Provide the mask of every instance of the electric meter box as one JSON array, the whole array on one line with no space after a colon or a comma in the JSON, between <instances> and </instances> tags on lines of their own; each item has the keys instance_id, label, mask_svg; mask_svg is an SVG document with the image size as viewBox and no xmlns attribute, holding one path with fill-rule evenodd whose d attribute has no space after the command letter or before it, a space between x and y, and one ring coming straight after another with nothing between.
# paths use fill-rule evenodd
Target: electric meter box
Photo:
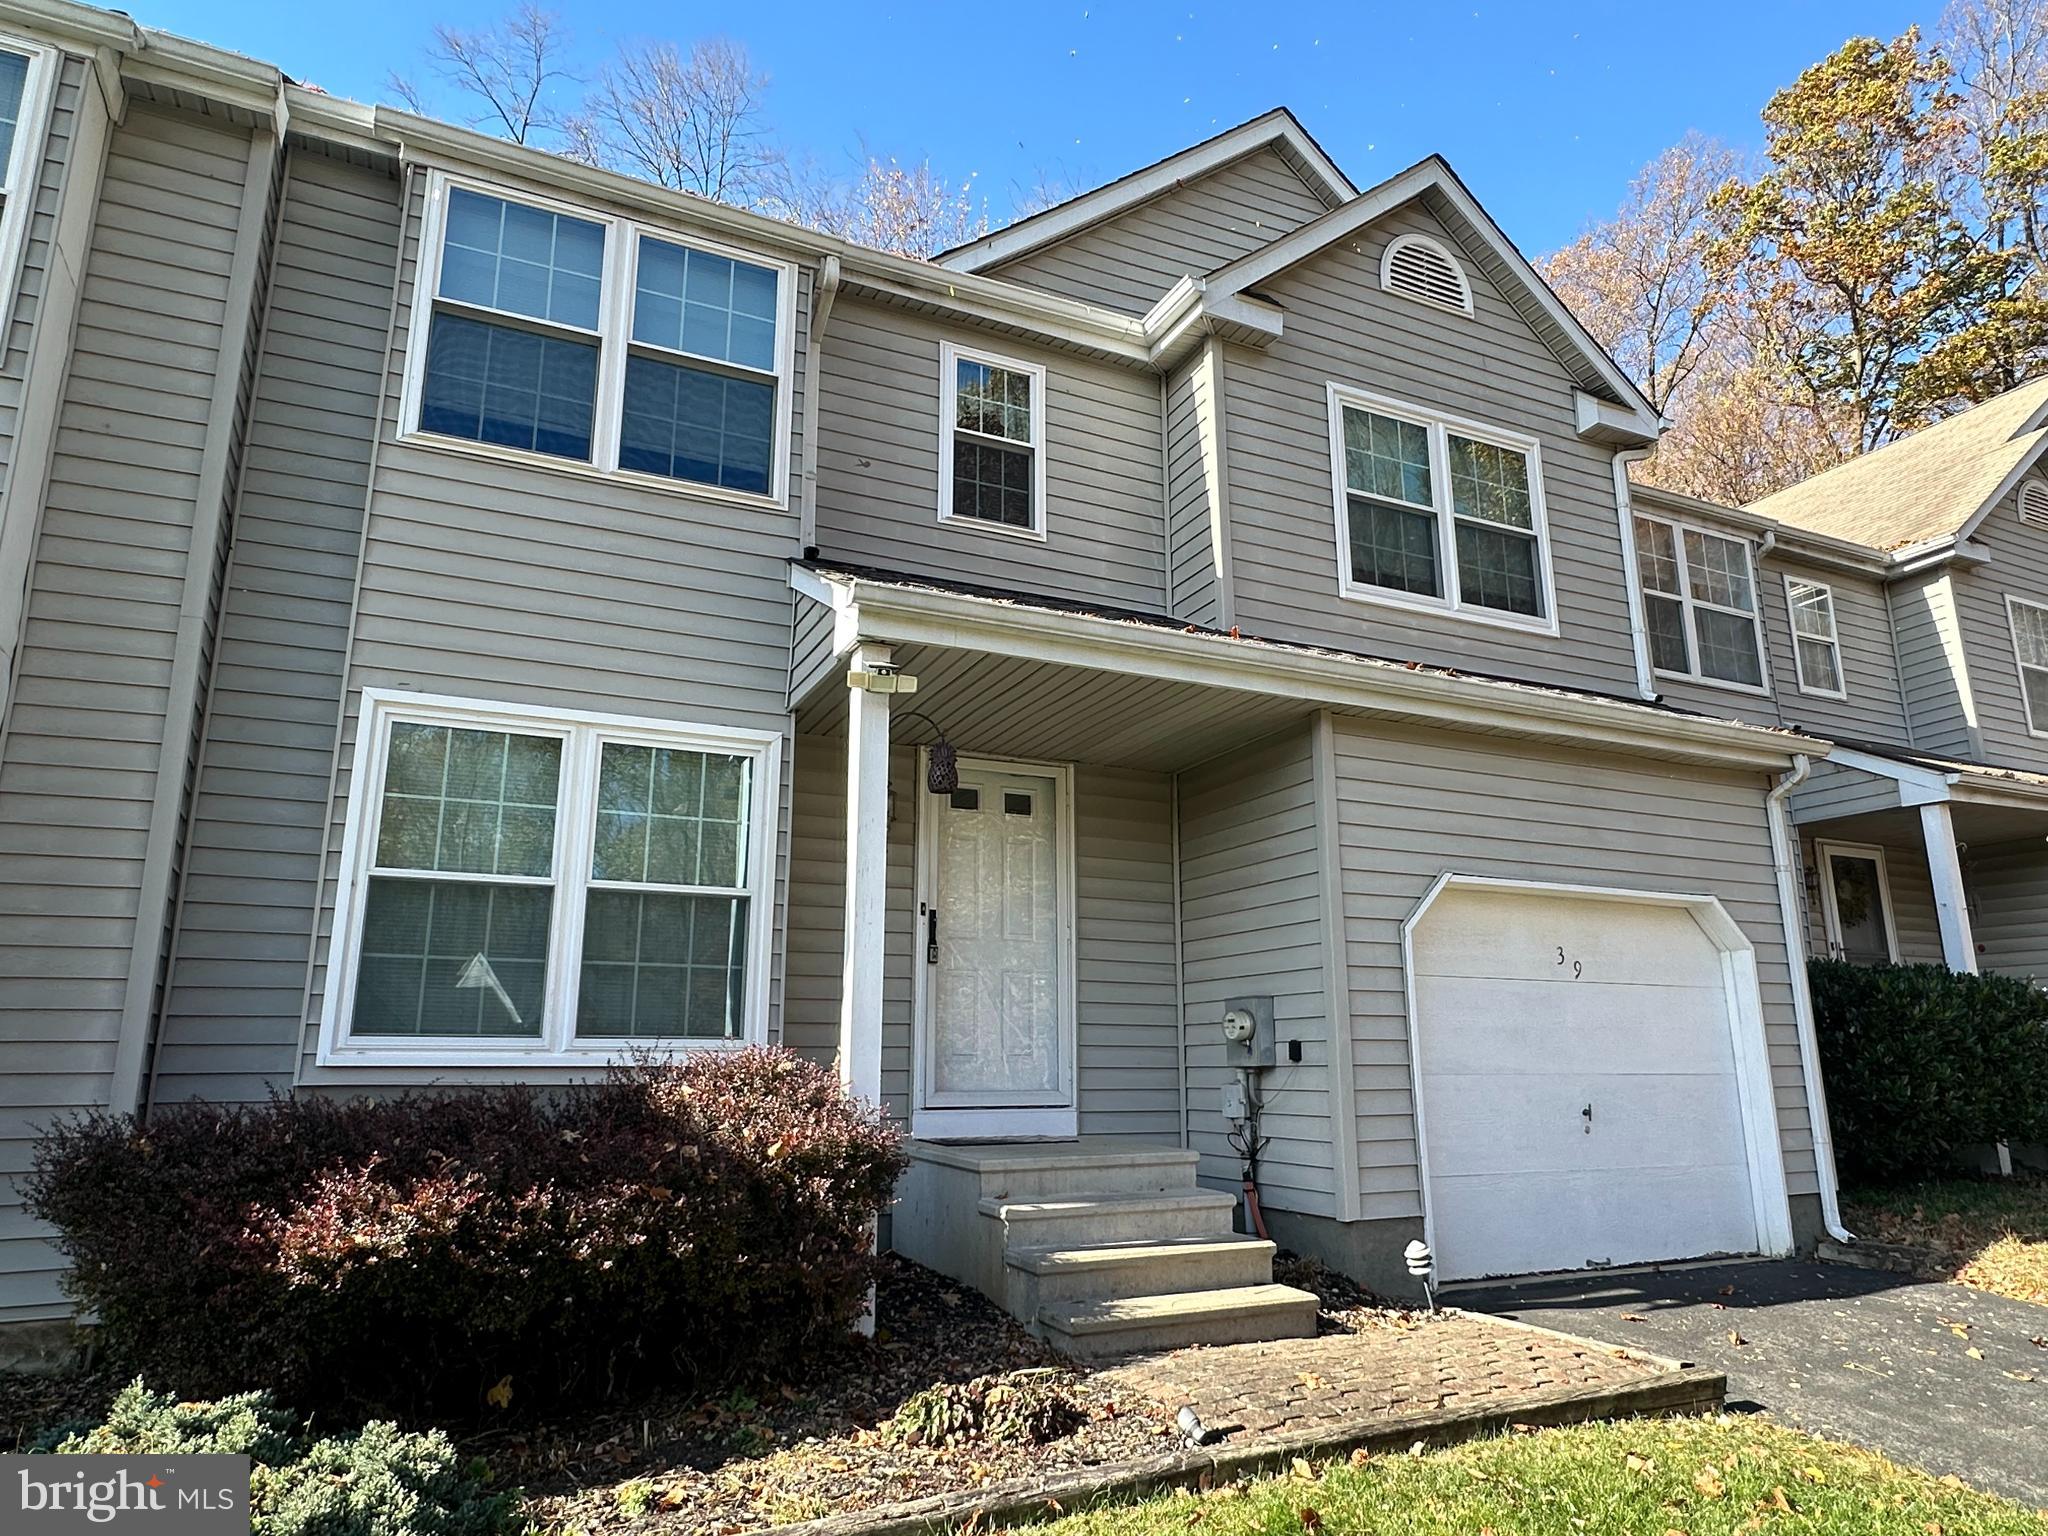
<instances>
[{"instance_id":1,"label":"electric meter box","mask_svg":"<svg viewBox=\"0 0 2048 1536\"><path fill-rule=\"evenodd\" d=\"M1233 1068L1273 1068L1277 1063L1277 1045L1274 1020L1274 1002L1271 995L1229 998L1225 1005L1225 1036L1226 1064ZM1242 1019L1232 1015L1248 1016L1251 1026L1248 1033L1242 1028Z\"/></svg>"}]
</instances>

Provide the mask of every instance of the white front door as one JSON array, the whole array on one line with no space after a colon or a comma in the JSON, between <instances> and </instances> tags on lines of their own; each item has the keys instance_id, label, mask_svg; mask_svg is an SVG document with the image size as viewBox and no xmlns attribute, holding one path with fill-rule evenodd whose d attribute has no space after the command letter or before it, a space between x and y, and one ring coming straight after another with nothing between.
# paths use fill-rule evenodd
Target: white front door
<instances>
[{"instance_id":1,"label":"white front door","mask_svg":"<svg viewBox=\"0 0 2048 1536\"><path fill-rule=\"evenodd\" d=\"M1074 1134L1072 886L1067 775L1059 768L962 759L958 788L949 795L921 794L918 961L917 1096L913 1130L918 1135L968 1137Z\"/></svg>"}]
</instances>

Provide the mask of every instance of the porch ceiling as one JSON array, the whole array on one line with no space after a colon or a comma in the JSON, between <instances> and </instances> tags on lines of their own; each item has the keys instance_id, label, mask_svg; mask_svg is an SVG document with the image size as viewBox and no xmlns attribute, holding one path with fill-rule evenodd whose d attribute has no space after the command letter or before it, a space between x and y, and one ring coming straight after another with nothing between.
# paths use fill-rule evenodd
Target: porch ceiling
<instances>
[{"instance_id":1,"label":"porch ceiling","mask_svg":"<svg viewBox=\"0 0 2048 1536\"><path fill-rule=\"evenodd\" d=\"M1980 849L2002 843L2048 840L2048 808L1976 802L1958 798L1948 803L1957 841ZM1826 840L1881 843L1891 840L1917 840L1922 834L1920 808L1916 805L1801 822L1801 833Z\"/></svg>"},{"instance_id":2,"label":"porch ceiling","mask_svg":"<svg viewBox=\"0 0 2048 1536\"><path fill-rule=\"evenodd\" d=\"M961 751L988 756L1064 760L1159 772L1184 769L1308 719L1316 707L1311 701L932 645L896 646L895 663L919 682L916 694L897 698L890 717L893 741L927 743L939 729ZM848 689L837 685L816 690L796 714L800 734L843 737L848 727Z\"/></svg>"}]
</instances>

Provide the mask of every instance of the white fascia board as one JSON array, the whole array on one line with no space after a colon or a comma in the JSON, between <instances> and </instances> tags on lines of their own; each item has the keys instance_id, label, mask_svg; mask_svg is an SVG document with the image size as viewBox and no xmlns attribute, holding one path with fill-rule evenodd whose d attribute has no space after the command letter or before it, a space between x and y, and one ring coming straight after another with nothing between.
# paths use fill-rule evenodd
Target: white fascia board
<instances>
[{"instance_id":1,"label":"white fascia board","mask_svg":"<svg viewBox=\"0 0 2048 1536\"><path fill-rule=\"evenodd\" d=\"M1807 530L1743 508L1734 508L1651 485L1631 484L1631 496L1641 510L1683 521L1718 523L1726 527L1774 539L1774 553L1804 563L1878 577L1892 573L1891 560L1884 552L1856 542Z\"/></svg>"},{"instance_id":2,"label":"white fascia board","mask_svg":"<svg viewBox=\"0 0 2048 1536\"><path fill-rule=\"evenodd\" d=\"M1799 754L1826 755L1828 743L1787 732L1663 712L1641 706L1492 680L1415 671L1398 663L1316 653L1201 631L1190 632L921 588L906 588L823 571L818 574L835 592L836 617L863 641L975 650L1062 665L1301 699L1458 728L1486 730L1568 742L1581 747L1730 766L1784 770Z\"/></svg>"},{"instance_id":3,"label":"white fascia board","mask_svg":"<svg viewBox=\"0 0 2048 1536\"><path fill-rule=\"evenodd\" d=\"M1208 286L1211 293L1232 293L1251 288L1353 234L1422 194L1433 189L1445 198L1514 272L1542 308L1611 387L1640 432L1653 440L1660 429L1660 418L1643 395L1557 297L1440 157L1433 155L1297 230L1212 273Z\"/></svg>"},{"instance_id":4,"label":"white fascia board","mask_svg":"<svg viewBox=\"0 0 2048 1536\"><path fill-rule=\"evenodd\" d=\"M1909 807L1949 800L1953 776L1940 771L1837 745L1827 755L1828 762L1893 781L1898 787L1901 805Z\"/></svg>"},{"instance_id":5,"label":"white fascia board","mask_svg":"<svg viewBox=\"0 0 2048 1536\"><path fill-rule=\"evenodd\" d=\"M1177 184L1199 178L1265 147L1284 147L1298 167L1321 184L1316 190L1329 202L1340 203L1356 195L1355 186L1285 111L1274 111L1057 206L941 255L938 266L970 274L1052 244L1173 189Z\"/></svg>"}]
</instances>

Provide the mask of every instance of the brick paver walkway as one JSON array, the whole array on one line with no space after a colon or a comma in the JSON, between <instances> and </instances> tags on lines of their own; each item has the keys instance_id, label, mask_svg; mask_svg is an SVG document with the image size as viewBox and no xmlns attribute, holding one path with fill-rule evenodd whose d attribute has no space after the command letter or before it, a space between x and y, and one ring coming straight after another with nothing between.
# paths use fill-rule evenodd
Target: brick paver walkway
<instances>
[{"instance_id":1,"label":"brick paver walkway","mask_svg":"<svg viewBox=\"0 0 2048 1536\"><path fill-rule=\"evenodd\" d=\"M1478 1318L1448 1316L1407 1328L1391 1327L1272 1342L1193 1348L1137 1359L1104 1374L1173 1410L1192 1405L1206 1427L1237 1438L1313 1428L1330 1421L1390 1418L1448 1410L1510 1408L1513 1399L1561 1389L1617 1387L1657 1374L1652 1365L1553 1334Z\"/></svg>"}]
</instances>

